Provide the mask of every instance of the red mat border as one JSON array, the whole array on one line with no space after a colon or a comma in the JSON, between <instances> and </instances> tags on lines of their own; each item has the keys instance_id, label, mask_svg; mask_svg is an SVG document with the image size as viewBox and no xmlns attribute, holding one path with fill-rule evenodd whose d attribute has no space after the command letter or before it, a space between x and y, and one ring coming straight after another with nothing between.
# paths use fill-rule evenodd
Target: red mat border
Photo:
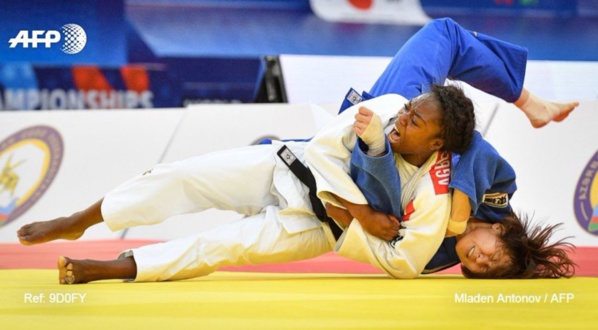
<instances>
[{"instance_id":1,"label":"red mat border","mask_svg":"<svg viewBox=\"0 0 598 330\"><path fill-rule=\"evenodd\" d=\"M0 243L0 269L56 269L56 261L59 256L64 255L76 259L96 259L105 260L114 259L122 251L126 249L159 242L155 240L137 240L128 239L124 240L92 240L69 242L62 241L32 246L24 246L18 243ZM383 272L367 264L356 262L339 256L331 252L310 260L278 264L251 265L239 267L226 267L221 269L228 271L261 272L288 273L339 273L362 274L379 274ZM578 276L598 277L598 247L577 247L571 258L579 265L576 274ZM440 272L440 274L460 274L460 267L456 266Z\"/></svg>"}]
</instances>

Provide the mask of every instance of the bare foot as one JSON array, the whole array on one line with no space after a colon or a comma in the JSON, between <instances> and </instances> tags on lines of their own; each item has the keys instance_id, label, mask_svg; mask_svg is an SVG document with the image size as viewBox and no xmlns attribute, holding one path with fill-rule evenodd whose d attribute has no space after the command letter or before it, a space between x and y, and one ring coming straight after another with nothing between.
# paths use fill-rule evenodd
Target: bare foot
<instances>
[{"instance_id":1,"label":"bare foot","mask_svg":"<svg viewBox=\"0 0 598 330\"><path fill-rule=\"evenodd\" d=\"M82 262L84 265L85 261L73 260L63 256L59 256L57 263L57 267L59 271L59 284L80 284L90 282L86 277L85 267L82 267Z\"/></svg>"},{"instance_id":2,"label":"bare foot","mask_svg":"<svg viewBox=\"0 0 598 330\"><path fill-rule=\"evenodd\" d=\"M137 275L137 267L133 257L128 257L105 261L88 259L82 260L76 260L62 256L58 258L57 265L59 272L59 284L81 284L101 280L115 279L130 280L135 279Z\"/></svg>"},{"instance_id":3,"label":"bare foot","mask_svg":"<svg viewBox=\"0 0 598 330\"><path fill-rule=\"evenodd\" d=\"M86 229L81 229L76 226L70 218L59 218L53 220L42 222L36 222L23 226L17 231L17 235L21 244L28 245L39 244L58 239L75 240L81 237Z\"/></svg>"},{"instance_id":4,"label":"bare foot","mask_svg":"<svg viewBox=\"0 0 598 330\"><path fill-rule=\"evenodd\" d=\"M559 122L563 121L579 104L579 102L563 103L549 102L545 102L543 108L532 116L528 116L530 122L534 128L540 128L552 121Z\"/></svg>"},{"instance_id":5,"label":"bare foot","mask_svg":"<svg viewBox=\"0 0 598 330\"><path fill-rule=\"evenodd\" d=\"M534 128L540 128L546 125L552 121L559 122L563 121L579 104L579 102L559 103L544 100L524 89L519 100L515 102L515 105L524 112L527 117Z\"/></svg>"}]
</instances>

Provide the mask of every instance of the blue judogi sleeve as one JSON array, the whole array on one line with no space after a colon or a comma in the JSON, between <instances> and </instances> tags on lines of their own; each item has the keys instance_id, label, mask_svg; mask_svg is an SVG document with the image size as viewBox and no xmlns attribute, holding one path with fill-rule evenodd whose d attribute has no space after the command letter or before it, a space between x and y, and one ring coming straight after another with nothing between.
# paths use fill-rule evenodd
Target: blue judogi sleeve
<instances>
[{"instance_id":1,"label":"blue judogi sleeve","mask_svg":"<svg viewBox=\"0 0 598 330\"><path fill-rule=\"evenodd\" d=\"M494 38L483 34L471 31L465 29L449 18L434 20L428 23L404 44L368 93L374 96L392 93L401 95L408 99L418 96L429 91L432 84L438 84L443 85L446 79L460 80L467 83L476 88L509 102L513 102L518 99L522 91L527 61L527 49Z\"/></svg>"},{"instance_id":2,"label":"blue judogi sleeve","mask_svg":"<svg viewBox=\"0 0 598 330\"><path fill-rule=\"evenodd\" d=\"M400 219L402 218L401 205L401 186L400 177L395 165L394 155L390 148L388 140L386 140L386 147L385 152L382 156L373 157L366 154L368 147L359 137L357 144L351 156L350 167L350 174L353 180L360 189L371 207L379 211L394 215Z\"/></svg>"},{"instance_id":3,"label":"blue judogi sleeve","mask_svg":"<svg viewBox=\"0 0 598 330\"><path fill-rule=\"evenodd\" d=\"M454 170L449 187L460 190L469 196L473 216L492 223L499 222L512 211L509 201L517 188L515 180L517 175L509 163L499 155L495 148L482 138L479 132L475 131L470 148L463 154L453 159Z\"/></svg>"}]
</instances>

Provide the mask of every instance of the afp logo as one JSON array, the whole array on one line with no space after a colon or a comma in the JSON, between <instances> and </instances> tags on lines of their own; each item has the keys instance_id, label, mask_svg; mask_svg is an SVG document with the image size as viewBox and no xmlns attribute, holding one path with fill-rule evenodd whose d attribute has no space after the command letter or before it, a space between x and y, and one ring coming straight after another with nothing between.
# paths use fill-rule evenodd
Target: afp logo
<instances>
[{"instance_id":1,"label":"afp logo","mask_svg":"<svg viewBox=\"0 0 598 330\"><path fill-rule=\"evenodd\" d=\"M575 189L574 204L575 215L579 224L588 232L595 235L598 235L598 150L590 160L583 171Z\"/></svg>"},{"instance_id":2,"label":"afp logo","mask_svg":"<svg viewBox=\"0 0 598 330\"><path fill-rule=\"evenodd\" d=\"M49 48L63 40L61 50L67 54L76 54L82 51L87 42L87 35L84 29L80 26L76 24L66 24L61 27L62 33L56 30L20 30L14 38L9 39L10 48L15 48L20 45L23 48L38 48L38 46Z\"/></svg>"}]
</instances>

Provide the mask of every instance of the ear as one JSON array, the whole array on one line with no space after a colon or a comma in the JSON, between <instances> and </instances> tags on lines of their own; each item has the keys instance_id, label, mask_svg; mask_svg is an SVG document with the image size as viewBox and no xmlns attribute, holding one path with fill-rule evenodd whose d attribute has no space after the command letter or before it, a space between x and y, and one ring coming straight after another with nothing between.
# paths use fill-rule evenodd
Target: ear
<instances>
[{"instance_id":1,"label":"ear","mask_svg":"<svg viewBox=\"0 0 598 330\"><path fill-rule=\"evenodd\" d=\"M444 139L440 138L434 138L430 143L430 149L433 151L441 150L445 143Z\"/></svg>"},{"instance_id":2,"label":"ear","mask_svg":"<svg viewBox=\"0 0 598 330\"><path fill-rule=\"evenodd\" d=\"M496 231L501 234L502 234L505 228L501 223L496 223L492 224L492 229Z\"/></svg>"}]
</instances>

